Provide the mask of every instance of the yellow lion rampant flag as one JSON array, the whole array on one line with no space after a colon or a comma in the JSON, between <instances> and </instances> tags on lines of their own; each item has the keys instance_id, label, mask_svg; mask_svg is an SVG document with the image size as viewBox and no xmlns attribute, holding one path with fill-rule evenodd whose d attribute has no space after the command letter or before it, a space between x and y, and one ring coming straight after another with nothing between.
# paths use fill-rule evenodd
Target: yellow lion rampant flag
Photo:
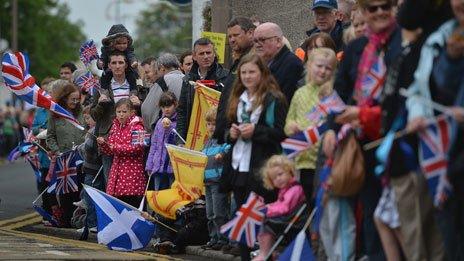
<instances>
[{"instance_id":1,"label":"yellow lion rampant flag","mask_svg":"<svg viewBox=\"0 0 464 261\"><path fill-rule=\"evenodd\" d=\"M221 93L213 89L197 83L195 87L194 102L193 101L192 112L190 118L189 125L185 147L190 149L198 151L202 150L208 138L205 119L204 114L213 106L218 106L219 100Z\"/></svg>"},{"instance_id":2,"label":"yellow lion rampant flag","mask_svg":"<svg viewBox=\"0 0 464 261\"><path fill-rule=\"evenodd\" d=\"M207 161L207 157L204 153L187 149L177 146L166 144L173 170L175 179L170 189L168 189L157 191L147 191L146 195L149 206L157 213L167 218L173 219L177 218L175 214L178 209L194 201L204 194L204 172Z\"/></svg>"}]
</instances>

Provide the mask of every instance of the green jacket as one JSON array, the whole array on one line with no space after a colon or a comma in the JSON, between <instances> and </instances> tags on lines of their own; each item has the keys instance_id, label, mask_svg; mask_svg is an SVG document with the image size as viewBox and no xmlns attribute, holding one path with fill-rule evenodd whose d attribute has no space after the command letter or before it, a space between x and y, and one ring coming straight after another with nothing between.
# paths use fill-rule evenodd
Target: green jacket
<instances>
[{"instance_id":1,"label":"green jacket","mask_svg":"<svg viewBox=\"0 0 464 261\"><path fill-rule=\"evenodd\" d=\"M48 119L47 130L47 135L46 139L47 145L53 153L54 152L61 153L66 151L72 149L73 145L78 145L84 143L85 132L79 129L64 119L50 114ZM80 113L76 118L80 123L84 123L82 114Z\"/></svg>"}]
</instances>

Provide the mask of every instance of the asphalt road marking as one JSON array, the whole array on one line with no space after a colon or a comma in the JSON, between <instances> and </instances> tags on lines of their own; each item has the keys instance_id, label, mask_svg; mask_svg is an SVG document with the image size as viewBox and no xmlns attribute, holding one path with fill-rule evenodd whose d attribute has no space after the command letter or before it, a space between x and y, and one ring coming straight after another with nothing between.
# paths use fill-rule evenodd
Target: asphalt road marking
<instances>
[{"instance_id":1,"label":"asphalt road marking","mask_svg":"<svg viewBox=\"0 0 464 261\"><path fill-rule=\"evenodd\" d=\"M75 240L56 237L40 234L12 230L8 229L0 228L0 236L3 234L35 240L46 242L53 245L57 246L65 244L69 246L90 249L90 250L107 251L113 253L116 251L109 250L106 246L99 244L88 242ZM180 261L181 259L155 253L148 252L142 251L137 252L118 252L120 255L127 256L128 260L131 257L136 258L140 258L171 261Z\"/></svg>"},{"instance_id":2,"label":"asphalt road marking","mask_svg":"<svg viewBox=\"0 0 464 261\"><path fill-rule=\"evenodd\" d=\"M34 243L40 247L46 248L47 247L52 247L54 246L50 244L38 243Z\"/></svg>"},{"instance_id":3,"label":"asphalt road marking","mask_svg":"<svg viewBox=\"0 0 464 261\"><path fill-rule=\"evenodd\" d=\"M45 253L57 255L60 256L70 256L70 254L60 251L56 250L49 250L44 252L47 252Z\"/></svg>"},{"instance_id":4,"label":"asphalt road marking","mask_svg":"<svg viewBox=\"0 0 464 261\"><path fill-rule=\"evenodd\" d=\"M40 216L38 213L34 212L27 214L13 218L5 220L1 220L0 223L0 227L4 227L4 226L9 224L11 223L15 223L29 219L34 217L38 217Z\"/></svg>"}]
</instances>

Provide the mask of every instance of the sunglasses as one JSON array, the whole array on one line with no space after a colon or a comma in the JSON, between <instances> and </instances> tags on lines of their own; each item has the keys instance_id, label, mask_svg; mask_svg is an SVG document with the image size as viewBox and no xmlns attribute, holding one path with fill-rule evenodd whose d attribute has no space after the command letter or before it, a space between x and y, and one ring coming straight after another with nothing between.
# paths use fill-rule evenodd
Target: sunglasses
<instances>
[{"instance_id":1,"label":"sunglasses","mask_svg":"<svg viewBox=\"0 0 464 261\"><path fill-rule=\"evenodd\" d=\"M380 8L383 11L387 11L391 10L392 6L390 3L384 3L386 4L378 5L371 5L366 7L366 8L370 13L374 13L378 11Z\"/></svg>"}]
</instances>

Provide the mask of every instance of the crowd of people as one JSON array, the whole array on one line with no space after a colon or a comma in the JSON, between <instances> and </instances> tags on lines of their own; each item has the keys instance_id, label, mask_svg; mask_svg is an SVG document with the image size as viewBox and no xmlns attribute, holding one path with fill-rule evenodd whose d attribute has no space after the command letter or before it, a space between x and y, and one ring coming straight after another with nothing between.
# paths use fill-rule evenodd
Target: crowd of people
<instances>
[{"instance_id":1,"label":"crowd of people","mask_svg":"<svg viewBox=\"0 0 464 261\"><path fill-rule=\"evenodd\" d=\"M49 160L78 146L84 157L79 182L97 188L137 208L142 200L150 176L149 190L168 189L175 180L165 144L184 145L192 115L195 87L191 82L198 82L221 92L219 103L204 114L209 137L203 150L208 159L204 177L206 208L196 208L176 221L164 221L183 228L177 235L159 226L154 236L173 253L181 252L188 244L202 244L205 249L219 250L241 256L242 260L250 260L253 249L229 240L220 230L253 192L263 197L267 208L266 218L258 236L257 253L252 260L264 260L275 241L303 204L307 204L304 218L315 208L324 208L317 225L306 232L317 260L460 260L464 260L464 179L461 175L464 171L464 77L464 0L403 0L313 0L311 7L315 26L306 32L308 38L296 48L291 47L278 24L271 22L260 23L244 17L235 17L226 25L232 60L228 69L218 63L213 42L206 38L195 39L192 50L179 55L168 53L144 59L140 64L135 57L130 34L123 25L114 25L102 41L101 57L96 64L103 71L100 90L79 89L75 80L84 73L71 63L64 63L60 69L60 79L45 78L40 86L50 92L54 100L87 127L84 132L43 108L19 117L13 106L1 111L0 122L2 153L11 150L21 138L16 136L21 125L31 128L35 134L48 131L40 144L48 150L40 152L42 178L39 190L46 188ZM445 156L445 180L453 192L436 200L432 194L428 173L421 165L420 135L429 125L429 121L443 113L453 117L450 147ZM95 210L85 192L78 192L61 195L59 205L54 196L43 194L43 207L57 219L61 227L86 226L97 232ZM333 179L324 180L322 172L338 163L344 138L355 137L356 149L361 151L362 182L347 194L331 188ZM307 114L335 92L346 105L342 112L326 115L324 131L313 145L292 158L282 155L281 141L321 123ZM402 133L392 140L386 160L382 161L374 149L363 146L395 132ZM143 130L151 134L149 147L132 143L132 132ZM86 208L86 220L76 226L75 208ZM297 224L287 235L284 245L294 239L302 224ZM353 135L346 135L344 126L351 126ZM198 231L208 230L210 235L202 237ZM322 200L318 195L322 187Z\"/></svg>"}]
</instances>

